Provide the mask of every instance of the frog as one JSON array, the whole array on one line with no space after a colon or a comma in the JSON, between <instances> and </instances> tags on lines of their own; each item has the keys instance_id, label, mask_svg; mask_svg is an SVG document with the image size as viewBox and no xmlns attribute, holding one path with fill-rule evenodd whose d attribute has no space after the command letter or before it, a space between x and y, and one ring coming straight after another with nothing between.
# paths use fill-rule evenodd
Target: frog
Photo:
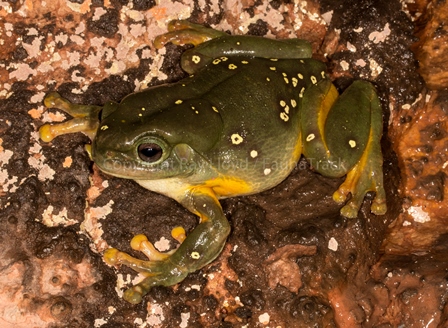
<instances>
[{"instance_id":1,"label":"frog","mask_svg":"<svg viewBox=\"0 0 448 328\"><path fill-rule=\"evenodd\" d=\"M274 39L245 35L232 35L183 20L176 20L168 23L168 31L154 39L154 46L159 49L170 43L177 45L194 45L181 56L181 67L189 75L177 82L153 86L126 96L119 103L110 101L101 106L73 104L54 91L44 98L45 107L63 110L74 118L62 123L45 124L40 127L40 138L47 143L62 134L84 132L92 141L88 148L91 159L100 170L111 176L133 180L144 188L174 199L199 218L197 226L187 235L183 227L175 227L170 234L180 243L176 249L168 252L159 252L145 235L137 235L131 241L131 248L143 253L148 259L143 260L109 247L103 254L105 262L113 266L129 266L144 277L142 281L127 289L122 297L135 305L155 286L171 286L181 282L188 274L199 270L216 259L223 249L231 228L219 201L224 198L254 194L273 188L287 178L303 155L308 160L313 170L326 177L346 178L332 196L335 202L341 205L341 217L356 218L367 193L374 193L369 208L374 215L384 215L387 210L383 180L381 143L383 120L382 107L375 88L369 81L356 80L340 94L327 74L326 64L313 58L310 43L299 39Z\"/></svg>"}]
</instances>

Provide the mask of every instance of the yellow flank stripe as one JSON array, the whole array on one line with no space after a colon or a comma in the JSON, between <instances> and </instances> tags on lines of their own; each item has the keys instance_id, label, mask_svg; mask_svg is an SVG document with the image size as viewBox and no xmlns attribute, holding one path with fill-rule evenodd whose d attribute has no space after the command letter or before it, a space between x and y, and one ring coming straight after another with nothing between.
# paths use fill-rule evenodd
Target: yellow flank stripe
<instances>
[{"instance_id":1,"label":"yellow flank stripe","mask_svg":"<svg viewBox=\"0 0 448 328\"><path fill-rule=\"evenodd\" d=\"M319 132L325 145L325 148L327 148L325 140L323 140L325 123L328 113L338 97L339 97L339 94L337 90L333 84L330 84L330 87L321 104L319 109L318 116L318 124Z\"/></svg>"},{"instance_id":2,"label":"yellow flank stripe","mask_svg":"<svg viewBox=\"0 0 448 328\"><path fill-rule=\"evenodd\" d=\"M296 143L294 149L292 161L292 166L289 167L294 167L295 163L296 164L300 157L302 153L302 140L301 133L299 133L297 137Z\"/></svg>"}]
</instances>

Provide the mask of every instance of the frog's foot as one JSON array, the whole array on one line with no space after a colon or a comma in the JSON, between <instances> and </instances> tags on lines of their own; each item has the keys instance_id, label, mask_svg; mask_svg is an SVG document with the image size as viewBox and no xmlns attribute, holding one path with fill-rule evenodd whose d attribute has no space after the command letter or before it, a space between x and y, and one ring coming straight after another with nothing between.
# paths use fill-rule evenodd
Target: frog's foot
<instances>
[{"instance_id":1,"label":"frog's foot","mask_svg":"<svg viewBox=\"0 0 448 328\"><path fill-rule=\"evenodd\" d=\"M223 32L219 31L186 21L187 20L173 20L168 23L168 32L159 36L154 40L154 44L157 49L164 47L168 43L172 43L176 45L182 45L191 44L196 46L209 40L223 36L228 34Z\"/></svg>"},{"instance_id":2,"label":"frog's foot","mask_svg":"<svg viewBox=\"0 0 448 328\"><path fill-rule=\"evenodd\" d=\"M347 174L346 179L333 195L333 198L337 203L342 204L346 202L349 194L352 196L341 210L342 215L349 218L356 218L365 196L369 192L375 192L375 195L371 205L371 212L377 215L384 215L387 211L385 192L383 184L383 175L381 161L378 163L378 156L381 157L380 153L375 159L369 158L369 153L364 153L364 154L359 163L352 168Z\"/></svg>"},{"instance_id":3,"label":"frog's foot","mask_svg":"<svg viewBox=\"0 0 448 328\"><path fill-rule=\"evenodd\" d=\"M114 248L110 248L104 252L104 260L110 265L125 265L142 274L146 277L142 282L126 290L123 297L129 302L135 304L141 302L143 296L153 287L159 285L163 285L167 286L175 284L183 280L188 273L187 271L178 270L178 266L168 259L177 251L174 250L164 253L158 251L151 242L150 243L145 235L136 235L130 243L132 249L142 252L150 261L140 260L129 255ZM171 234L181 245L186 238L185 230L181 227L177 227L172 230Z\"/></svg>"},{"instance_id":4,"label":"frog's foot","mask_svg":"<svg viewBox=\"0 0 448 328\"><path fill-rule=\"evenodd\" d=\"M45 97L44 104L47 108L56 108L65 112L74 117L74 118L66 122L55 124L44 124L39 130L40 137L44 142L49 142L60 135L78 132L83 132L91 139L93 139L96 133L99 123L98 115L102 108L98 106L79 105L70 103L69 101L63 98L56 92L52 92Z\"/></svg>"}]
</instances>

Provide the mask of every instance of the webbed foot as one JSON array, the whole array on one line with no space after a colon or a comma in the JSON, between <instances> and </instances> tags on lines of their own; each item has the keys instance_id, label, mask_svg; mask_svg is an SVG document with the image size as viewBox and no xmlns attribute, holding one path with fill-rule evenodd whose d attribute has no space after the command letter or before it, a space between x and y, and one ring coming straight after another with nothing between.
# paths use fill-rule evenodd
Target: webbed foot
<instances>
[{"instance_id":1,"label":"webbed foot","mask_svg":"<svg viewBox=\"0 0 448 328\"><path fill-rule=\"evenodd\" d=\"M44 98L44 105L48 108L56 108L65 112L74 117L74 118L62 123L54 124L45 124L40 127L39 131L40 137L43 141L48 142L52 141L56 137L60 135L78 132L82 132L88 136L92 141L99 125L98 115L102 108L101 106L87 105L83 105L73 104L67 100L61 97L59 93L55 92L51 92Z\"/></svg>"}]
</instances>

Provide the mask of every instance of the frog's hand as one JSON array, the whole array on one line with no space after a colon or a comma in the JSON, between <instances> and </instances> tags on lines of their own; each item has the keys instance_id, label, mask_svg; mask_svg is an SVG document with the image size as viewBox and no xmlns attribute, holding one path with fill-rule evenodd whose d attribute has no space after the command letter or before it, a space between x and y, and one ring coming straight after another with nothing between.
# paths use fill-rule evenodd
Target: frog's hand
<instances>
[{"instance_id":1,"label":"frog's hand","mask_svg":"<svg viewBox=\"0 0 448 328\"><path fill-rule=\"evenodd\" d=\"M145 236L135 236L131 243L132 248L143 252L151 261L145 261L134 258L123 252L111 249L105 252L104 257L105 261L112 265L126 265L146 276L143 281L125 291L124 298L131 303L135 304L141 302L143 296L148 293L151 288L159 285L170 286L180 282L190 273L198 270L215 259L222 250L230 230L230 226L213 191L207 188L196 188L188 193L188 197L183 201L183 205L200 217L200 224L185 239L185 232L179 228L173 229L172 236L182 243L177 250L167 253L158 253Z\"/></svg>"},{"instance_id":2,"label":"frog's hand","mask_svg":"<svg viewBox=\"0 0 448 328\"><path fill-rule=\"evenodd\" d=\"M73 104L63 98L56 92L52 92L45 97L44 104L47 108L56 108L64 111L74 117L74 118L66 122L57 124L44 124L39 131L41 139L46 142L49 142L60 135L78 132L83 132L92 140L96 133L99 123L98 115L102 108L98 106L82 105Z\"/></svg>"},{"instance_id":3,"label":"frog's hand","mask_svg":"<svg viewBox=\"0 0 448 328\"><path fill-rule=\"evenodd\" d=\"M154 46L158 49L162 48L168 43L172 43L176 45L182 45L191 44L196 46L206 41L223 36L227 35L226 33L202 26L202 25L192 23L185 20L173 20L168 23L168 32L157 37L154 41Z\"/></svg>"},{"instance_id":4,"label":"frog's hand","mask_svg":"<svg viewBox=\"0 0 448 328\"><path fill-rule=\"evenodd\" d=\"M156 38L154 43L157 48L160 48L169 42L178 45L193 44L195 47L184 52L182 56L181 66L183 70L190 74L193 74L211 62L216 63L227 60L227 57L236 56L259 57L273 59L311 58L312 54L312 50L311 46L307 41L298 39L292 39L276 40L254 36L232 36L220 31L205 27L185 21L171 21L168 26L169 32L161 35Z\"/></svg>"},{"instance_id":5,"label":"frog's hand","mask_svg":"<svg viewBox=\"0 0 448 328\"><path fill-rule=\"evenodd\" d=\"M382 132L382 112L380 103L373 85L364 81L355 81L339 98L336 90L329 80L325 79L307 89L303 97L302 124L304 154L310 161L315 170L326 176L338 177L347 174L346 180L333 195L334 200L340 203L345 202L350 192L351 198L341 210L341 214L351 218L356 217L366 194L372 191L376 193L371 209L374 214L381 215L386 212L385 193L383 185L382 156L380 143Z\"/></svg>"}]
</instances>

